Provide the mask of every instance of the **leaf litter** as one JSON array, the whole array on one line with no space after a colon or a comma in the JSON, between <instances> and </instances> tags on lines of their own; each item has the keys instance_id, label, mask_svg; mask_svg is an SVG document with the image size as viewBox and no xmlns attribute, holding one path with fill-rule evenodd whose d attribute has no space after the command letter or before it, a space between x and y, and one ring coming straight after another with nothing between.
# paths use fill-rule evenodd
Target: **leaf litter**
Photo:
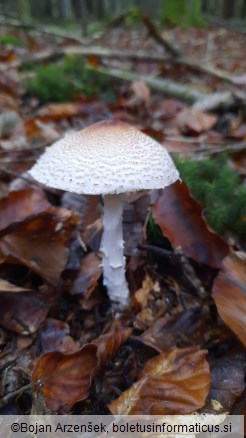
<instances>
[{"instance_id":1,"label":"leaf litter","mask_svg":"<svg viewBox=\"0 0 246 438\"><path fill-rule=\"evenodd\" d=\"M219 236L210 228L203 216L203 206L193 199L184 181L151 194L151 203L148 193L133 194L127 199L124 215L125 252L127 256L127 274L132 298L130 307L117 316L111 312L106 290L102 284L99 252L102 227L100 197L84 197L43 188L24 176L46 146L59 139L68 131L79 129L104 118L120 119L136 126L182 156L189 154L197 159L198 155L214 153L229 144L229 164L245 179L245 150L241 146L245 138L245 117L238 97L238 108L225 106L222 111L207 112L199 105L191 106L175 97L163 97L141 79L128 82L113 79L114 101L97 94L91 97L77 93L72 101L42 103L33 95L27 94L23 80L24 74L17 68L21 61L17 50L2 51L0 79L1 90L0 147L0 212L0 294L1 340L0 365L3 375L1 386L1 409L14 409L21 413L75 412L78 407L81 413L146 414L180 414L194 412L242 412L245 389L245 291L245 242L233 235ZM176 79L181 77L191 85L209 91L211 105L214 90L223 91L223 82L200 72L197 76L187 67L137 59L126 64L124 60L112 61L112 66L130 66L140 74L153 72ZM199 37L203 43L199 47L187 42L187 35L175 28L172 36L183 51L199 58L207 36L205 29L189 29L193 42ZM119 28L100 36L98 43L119 49L133 47L136 53L137 40L128 28L125 41L120 36ZM243 71L222 60L214 67L227 68L235 87L245 83ZM32 57L35 51L48 49L50 42L45 36L41 39L30 38L24 51ZM159 52L160 46L139 30L139 41L143 40L146 48ZM214 50L220 54L222 45L229 49L230 33L222 38L215 36ZM88 55L87 60L95 68L106 65L104 60L96 55ZM53 47L62 48L65 40L57 46L53 41Z\"/></svg>"}]
</instances>

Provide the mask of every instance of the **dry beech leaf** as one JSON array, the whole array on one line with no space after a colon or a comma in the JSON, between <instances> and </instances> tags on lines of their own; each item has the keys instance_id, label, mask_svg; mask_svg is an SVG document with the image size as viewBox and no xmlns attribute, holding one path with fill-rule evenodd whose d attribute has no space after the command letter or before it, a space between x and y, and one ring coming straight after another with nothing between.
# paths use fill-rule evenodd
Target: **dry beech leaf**
<instances>
[{"instance_id":1,"label":"dry beech leaf","mask_svg":"<svg viewBox=\"0 0 246 438\"><path fill-rule=\"evenodd\" d=\"M229 327L246 347L246 270L246 263L234 254L226 257L223 263L222 268L214 282L213 289L213 296L219 314L224 323Z\"/></svg>"},{"instance_id":2,"label":"dry beech leaf","mask_svg":"<svg viewBox=\"0 0 246 438\"><path fill-rule=\"evenodd\" d=\"M53 411L57 411L61 406L71 406L75 403L80 400L86 399L88 395L92 377L98 364L97 354L97 347L91 344L87 344L80 350L74 353L68 355L58 352L52 352L42 355L37 361L32 374L32 381L37 385L45 399L47 407Z\"/></svg>"},{"instance_id":3,"label":"dry beech leaf","mask_svg":"<svg viewBox=\"0 0 246 438\"><path fill-rule=\"evenodd\" d=\"M71 354L63 354L59 352L53 352L42 355L37 361L32 374L32 381L37 385L45 399L47 407L53 411L57 411L61 406L71 406L78 401L86 399L88 395L91 382L93 377L98 371L100 366L106 362L127 339L131 333L131 329L120 327L117 323L107 333L94 340L91 344L87 344L78 351Z\"/></svg>"},{"instance_id":4,"label":"dry beech leaf","mask_svg":"<svg viewBox=\"0 0 246 438\"><path fill-rule=\"evenodd\" d=\"M25 288L22 288L1 279L0 282L0 320L2 325L7 328L23 335L29 335L37 330L46 317L49 310L49 307L45 298L42 294L36 291Z\"/></svg>"},{"instance_id":5,"label":"dry beech leaf","mask_svg":"<svg viewBox=\"0 0 246 438\"><path fill-rule=\"evenodd\" d=\"M177 182L166 188L155 191L153 195L154 198L151 206L153 216L156 222L160 227L163 233L169 240L174 247L181 246L185 255L193 259L199 263L206 264L216 269L220 268L224 258L228 254L229 248L227 244L217 235L209 229L205 221L202 216L202 209L201 204L192 197L185 182Z\"/></svg>"},{"instance_id":6,"label":"dry beech leaf","mask_svg":"<svg viewBox=\"0 0 246 438\"><path fill-rule=\"evenodd\" d=\"M92 342L93 344L98 346L97 356L100 364L105 364L108 358L112 356L124 342L128 339L132 332L132 329L130 328L121 327L117 322L111 328L109 332L102 335Z\"/></svg>"},{"instance_id":7,"label":"dry beech leaf","mask_svg":"<svg viewBox=\"0 0 246 438\"><path fill-rule=\"evenodd\" d=\"M199 134L204 131L206 131L213 127L217 120L217 116L209 114L207 114L199 109L195 108L185 108L179 112L176 118L177 125L180 129L182 133L187 134Z\"/></svg>"},{"instance_id":8,"label":"dry beech leaf","mask_svg":"<svg viewBox=\"0 0 246 438\"><path fill-rule=\"evenodd\" d=\"M127 390L121 394L119 398L111 402L108 406L111 412L115 415L167 415L188 414L202 407L205 403L209 391L210 381L209 365L205 358L207 351L198 349L200 347L192 347L184 349L175 349L161 354L149 360L145 365L136 382Z\"/></svg>"},{"instance_id":9,"label":"dry beech leaf","mask_svg":"<svg viewBox=\"0 0 246 438\"><path fill-rule=\"evenodd\" d=\"M215 413L222 412L231 412L232 407L242 394L246 386L245 382L246 362L246 351L236 353L224 356L218 359L212 359L210 364L211 376L211 387L203 412Z\"/></svg>"},{"instance_id":10,"label":"dry beech leaf","mask_svg":"<svg viewBox=\"0 0 246 438\"><path fill-rule=\"evenodd\" d=\"M183 312L172 315L167 314L163 317L156 320L152 326L138 337L139 341L155 349L160 353L177 345L183 345L180 343L184 340L184 336L188 340L193 339L194 335L200 336L199 335L203 321L200 310L196 308L197 309L188 309Z\"/></svg>"},{"instance_id":11,"label":"dry beech leaf","mask_svg":"<svg viewBox=\"0 0 246 438\"><path fill-rule=\"evenodd\" d=\"M50 318L47 318L42 325L40 332L40 339L43 352L46 353L51 351L55 351L67 354L73 353L78 350L80 346L78 341L74 341L74 339L69 335L70 331L70 328L68 324L62 321Z\"/></svg>"},{"instance_id":12,"label":"dry beech leaf","mask_svg":"<svg viewBox=\"0 0 246 438\"><path fill-rule=\"evenodd\" d=\"M21 222L27 219L28 217L36 215L42 212L47 210L51 206L48 201L43 190L39 189L34 189L29 188L18 191L10 192L8 196L4 198L0 199L0 209L1 213L0 220L0 230L7 232L8 227L12 226L18 222Z\"/></svg>"},{"instance_id":13,"label":"dry beech leaf","mask_svg":"<svg viewBox=\"0 0 246 438\"><path fill-rule=\"evenodd\" d=\"M17 262L26 266L32 271L44 278L50 283L55 284L65 266L68 255L68 250L67 246L70 238L71 232L76 222L76 218L67 210L56 208L50 208L50 209L26 220L26 221L9 226L8 230L13 232L4 236L0 242L0 264L6 261L14 263Z\"/></svg>"},{"instance_id":14,"label":"dry beech leaf","mask_svg":"<svg viewBox=\"0 0 246 438\"><path fill-rule=\"evenodd\" d=\"M92 252L83 257L81 261L80 271L77 277L74 282L70 292L72 295L76 294L80 294L88 292L89 293L94 290L100 277L102 273L101 263L101 259L96 253Z\"/></svg>"},{"instance_id":15,"label":"dry beech leaf","mask_svg":"<svg viewBox=\"0 0 246 438\"><path fill-rule=\"evenodd\" d=\"M83 104L75 102L71 103L61 103L49 104L43 107L42 108L39 112L37 116L40 120L48 120L50 119L55 120L59 120L63 118L65 118L77 116L84 113L85 112Z\"/></svg>"},{"instance_id":16,"label":"dry beech leaf","mask_svg":"<svg viewBox=\"0 0 246 438\"><path fill-rule=\"evenodd\" d=\"M134 96L139 102L140 103L145 103L149 101L150 97L150 90L149 88L143 80L137 80L132 83L131 88L134 94Z\"/></svg>"}]
</instances>

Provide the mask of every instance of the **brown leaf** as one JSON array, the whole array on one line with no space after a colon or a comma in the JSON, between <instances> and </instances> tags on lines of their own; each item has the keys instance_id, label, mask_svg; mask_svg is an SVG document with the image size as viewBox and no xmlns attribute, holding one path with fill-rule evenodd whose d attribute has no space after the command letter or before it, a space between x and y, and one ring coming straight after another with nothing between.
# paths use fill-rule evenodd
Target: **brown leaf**
<instances>
[{"instance_id":1,"label":"brown leaf","mask_svg":"<svg viewBox=\"0 0 246 438\"><path fill-rule=\"evenodd\" d=\"M105 363L108 359L130 335L131 329L121 327L116 323L109 332L94 340L91 344L87 344L75 353L67 355L57 352L47 353L41 356L37 361L32 374L32 381L37 385L45 399L47 407L53 411L57 411L61 407L66 405L71 406L78 401L87 398L89 392L89 388L93 377L99 369L100 365Z\"/></svg>"},{"instance_id":2,"label":"brown leaf","mask_svg":"<svg viewBox=\"0 0 246 438\"><path fill-rule=\"evenodd\" d=\"M20 263L26 266L32 271L44 278L51 283L55 284L66 264L68 253L67 245L76 219L73 216L71 212L61 209L52 208L47 211L30 218L24 222L9 226L8 231L11 227L16 231L6 235L0 240L0 264L6 261Z\"/></svg>"},{"instance_id":3,"label":"brown leaf","mask_svg":"<svg viewBox=\"0 0 246 438\"><path fill-rule=\"evenodd\" d=\"M221 318L224 322L234 333L238 337L242 343L246 346L246 300L246 264L234 254L226 257L222 265L222 268L214 282L213 289L213 297L218 311Z\"/></svg>"},{"instance_id":4,"label":"brown leaf","mask_svg":"<svg viewBox=\"0 0 246 438\"><path fill-rule=\"evenodd\" d=\"M7 328L23 335L28 335L36 331L44 320L49 310L49 306L45 297L40 293L36 291L22 288L8 282L8 281L1 279L0 282L0 320L2 325Z\"/></svg>"},{"instance_id":5,"label":"brown leaf","mask_svg":"<svg viewBox=\"0 0 246 438\"><path fill-rule=\"evenodd\" d=\"M73 353L79 349L79 343L74 341L70 335L69 337L70 330L69 325L62 321L56 320L48 317L45 321L40 332L40 336L42 349L44 353L52 351L58 351L62 353L68 354Z\"/></svg>"},{"instance_id":6,"label":"brown leaf","mask_svg":"<svg viewBox=\"0 0 246 438\"><path fill-rule=\"evenodd\" d=\"M85 112L84 107L84 105L76 102L72 102L74 103L61 103L49 104L43 107L42 108L39 112L37 116L40 120L44 120L45 121L50 119L55 120L59 120L63 118L67 118L77 116L84 113Z\"/></svg>"},{"instance_id":7,"label":"brown leaf","mask_svg":"<svg viewBox=\"0 0 246 438\"><path fill-rule=\"evenodd\" d=\"M88 395L92 376L98 364L97 353L97 346L90 344L86 344L83 348L75 353L67 355L57 352L52 352L42 355L37 361L34 368L32 376L32 380L37 388L35 389L40 389L45 399L47 407L53 411L57 411L61 407L66 405L71 406L75 403L80 400L86 399Z\"/></svg>"},{"instance_id":8,"label":"brown leaf","mask_svg":"<svg viewBox=\"0 0 246 438\"><path fill-rule=\"evenodd\" d=\"M18 191L10 192L8 196L4 198L0 199L0 209L1 213L0 220L0 231L5 230L9 226L22 221L26 219L31 216L36 215L41 212L45 211L51 206L47 200L46 196L43 190L39 189L28 188Z\"/></svg>"},{"instance_id":9,"label":"brown leaf","mask_svg":"<svg viewBox=\"0 0 246 438\"><path fill-rule=\"evenodd\" d=\"M176 122L182 133L187 134L191 134L195 135L199 134L204 131L206 131L213 127L217 120L217 116L209 114L207 114L200 110L196 108L185 108L179 112L176 118Z\"/></svg>"},{"instance_id":10,"label":"brown leaf","mask_svg":"<svg viewBox=\"0 0 246 438\"><path fill-rule=\"evenodd\" d=\"M116 322L111 328L109 332L104 334L100 336L91 343L98 346L97 355L100 364L104 364L118 349L128 338L132 332L131 328L122 327Z\"/></svg>"},{"instance_id":11,"label":"brown leaf","mask_svg":"<svg viewBox=\"0 0 246 438\"><path fill-rule=\"evenodd\" d=\"M133 92L135 97L139 102L146 103L150 98L150 90L149 88L143 80L137 80L132 83L131 88Z\"/></svg>"},{"instance_id":12,"label":"brown leaf","mask_svg":"<svg viewBox=\"0 0 246 438\"><path fill-rule=\"evenodd\" d=\"M145 344L155 349L159 352L163 352L177 345L181 346L185 338L190 343L193 339L195 332L199 337L199 329L201 329L202 320L200 311L197 309L190 309L180 313L178 313L172 316L168 314L154 322L151 327L142 334L138 339L142 341Z\"/></svg>"},{"instance_id":13,"label":"brown leaf","mask_svg":"<svg viewBox=\"0 0 246 438\"><path fill-rule=\"evenodd\" d=\"M96 253L92 252L83 257L81 261L80 271L71 289L71 293L72 295L76 294L80 294L88 292L89 293L95 288L100 277L102 273L101 263L101 259Z\"/></svg>"},{"instance_id":14,"label":"brown leaf","mask_svg":"<svg viewBox=\"0 0 246 438\"><path fill-rule=\"evenodd\" d=\"M246 356L245 351L241 353L227 355L217 359L212 360L210 365L211 375L211 388L203 411L211 413L231 412L232 407L236 401L241 395L246 387L244 379L246 368Z\"/></svg>"},{"instance_id":15,"label":"brown leaf","mask_svg":"<svg viewBox=\"0 0 246 438\"><path fill-rule=\"evenodd\" d=\"M209 389L210 380L209 367L205 357L207 352L196 347L182 349L176 349L159 355L148 361L140 374L138 381L133 384L130 388L121 394L119 398L111 402L108 406L111 412L115 415L165 415L186 414L190 413L204 405Z\"/></svg>"},{"instance_id":16,"label":"brown leaf","mask_svg":"<svg viewBox=\"0 0 246 438\"><path fill-rule=\"evenodd\" d=\"M206 264L214 268L220 268L224 257L228 254L229 248L227 244L217 235L209 229L205 221L202 216L202 209L201 204L193 199L185 182L180 183L178 180L175 184L160 190L154 192L154 199L151 206L153 216L156 222L160 227L163 233L175 247L181 246L185 255L192 258L199 263Z\"/></svg>"}]
</instances>

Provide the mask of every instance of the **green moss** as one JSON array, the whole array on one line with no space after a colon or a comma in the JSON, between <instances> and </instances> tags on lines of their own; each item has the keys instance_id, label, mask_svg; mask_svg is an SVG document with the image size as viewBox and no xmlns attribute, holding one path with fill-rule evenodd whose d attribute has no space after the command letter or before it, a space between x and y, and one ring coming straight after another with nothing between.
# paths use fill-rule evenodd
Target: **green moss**
<instances>
[{"instance_id":1,"label":"green moss","mask_svg":"<svg viewBox=\"0 0 246 438\"><path fill-rule=\"evenodd\" d=\"M192 0L190 3L186 0L172 0L170 1L164 2L164 5L162 19L165 23L172 25L178 25L182 27L195 26L204 26L205 23L201 15L201 0Z\"/></svg>"},{"instance_id":2,"label":"green moss","mask_svg":"<svg viewBox=\"0 0 246 438\"><path fill-rule=\"evenodd\" d=\"M140 24L141 20L141 12L138 6L136 5L132 5L128 10L126 14L124 22L127 27L135 27L135 26Z\"/></svg>"},{"instance_id":3,"label":"green moss","mask_svg":"<svg viewBox=\"0 0 246 438\"><path fill-rule=\"evenodd\" d=\"M208 222L213 229L222 235L229 231L233 232L240 237L246 237L246 189L242 183L238 174L228 164L228 160L226 155L223 154L214 159L207 159L199 161L193 161L187 158L182 160L176 158L176 165L180 172L182 178L188 185L194 198L201 202L203 206L205 216Z\"/></svg>"},{"instance_id":4,"label":"green moss","mask_svg":"<svg viewBox=\"0 0 246 438\"><path fill-rule=\"evenodd\" d=\"M76 94L82 94L88 97L91 96L100 94L102 98L109 100L114 100L114 94L112 90L112 86L108 78L101 74L95 71L92 71L83 61L81 57L75 56L69 56L64 58L60 64L49 64L45 66L39 66L34 69L35 77L27 80L26 83L27 91L33 94L42 102L61 102L73 100Z\"/></svg>"},{"instance_id":5,"label":"green moss","mask_svg":"<svg viewBox=\"0 0 246 438\"><path fill-rule=\"evenodd\" d=\"M16 37L12 35L0 35L0 45L4 45L4 46L8 45L15 46L21 46L25 45L24 41L23 41Z\"/></svg>"}]
</instances>

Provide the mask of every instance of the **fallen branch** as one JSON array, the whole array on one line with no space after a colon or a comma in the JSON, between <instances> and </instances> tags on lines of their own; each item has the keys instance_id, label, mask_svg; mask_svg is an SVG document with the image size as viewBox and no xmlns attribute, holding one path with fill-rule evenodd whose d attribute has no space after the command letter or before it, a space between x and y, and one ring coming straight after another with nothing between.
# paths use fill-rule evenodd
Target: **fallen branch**
<instances>
[{"instance_id":1,"label":"fallen branch","mask_svg":"<svg viewBox=\"0 0 246 438\"><path fill-rule=\"evenodd\" d=\"M174 57L179 57L180 55L179 51L170 43L164 38L161 36L156 27L150 18L146 16L142 16L142 21L145 26L147 29L150 37L151 37L169 53Z\"/></svg>"},{"instance_id":2,"label":"fallen branch","mask_svg":"<svg viewBox=\"0 0 246 438\"><path fill-rule=\"evenodd\" d=\"M51 49L47 49L33 54L24 58L2 65L0 69L1 71L8 70L11 68L23 68L30 63L35 63L50 62L58 59L64 56L69 55L80 55L84 56L91 55L108 58L116 58L136 60L142 60L150 62L156 62L167 61L171 60L170 56L166 56L157 54L153 54L143 50L134 51L132 50L126 50L120 51L117 49L113 49L106 47L95 46L91 47L83 47L76 45L72 45L70 46L66 46L62 48Z\"/></svg>"},{"instance_id":3,"label":"fallen branch","mask_svg":"<svg viewBox=\"0 0 246 438\"><path fill-rule=\"evenodd\" d=\"M153 90L163 94L168 97L176 98L191 104L195 104L194 106L205 111L213 111L223 106L229 107L239 100L239 96L235 96L233 92L222 92L207 94L200 91L168 79L161 79L150 76L128 71L118 69L101 67L95 67L89 66L90 69L115 78L130 81L142 80ZM245 93L242 93L241 100L245 100Z\"/></svg>"},{"instance_id":4,"label":"fallen branch","mask_svg":"<svg viewBox=\"0 0 246 438\"><path fill-rule=\"evenodd\" d=\"M49 62L57 60L66 55L91 55L108 58L115 58L135 60L143 60L146 62L169 62L178 65L183 65L193 70L194 71L212 76L236 86L231 77L225 72L221 70L213 68L209 66L205 66L192 60L182 58L182 57L173 56L162 54L155 54L142 50L121 50L112 48L96 46L89 47L87 46L72 45L63 47L65 48L48 49L31 55L26 57L1 66L0 70L3 71L13 68L18 68L27 66L30 62L35 63Z\"/></svg>"},{"instance_id":5,"label":"fallen branch","mask_svg":"<svg viewBox=\"0 0 246 438\"><path fill-rule=\"evenodd\" d=\"M207 66L193 60L182 57L179 51L159 33L154 24L149 17L143 16L142 19L143 23L148 30L150 36L172 56L167 56L160 54L157 55L140 50L138 51L120 50L103 47L88 47L88 41L75 35L56 31L48 28L39 26L29 23L20 22L17 20L1 20L0 23L5 26L18 27L28 31L33 31L72 41L83 45L85 47L77 46L67 47L53 51L43 51L23 60L19 60L1 68L2 71L11 67L17 68L31 62L52 61L64 55L69 54L93 55L107 57L116 57L134 59L142 59L151 62L168 61L179 65L183 65L195 71L212 76L227 82L235 86L233 80L229 74L222 70Z\"/></svg>"},{"instance_id":6,"label":"fallen branch","mask_svg":"<svg viewBox=\"0 0 246 438\"><path fill-rule=\"evenodd\" d=\"M143 80L152 90L157 91L166 95L166 96L173 97L177 98L189 103L193 103L197 101L201 100L207 96L204 93L173 81L168 79L160 79L150 76L137 73L130 71L122 70L118 69L101 67L96 67L88 66L92 71L96 71L105 75L124 80L129 81Z\"/></svg>"}]
</instances>

